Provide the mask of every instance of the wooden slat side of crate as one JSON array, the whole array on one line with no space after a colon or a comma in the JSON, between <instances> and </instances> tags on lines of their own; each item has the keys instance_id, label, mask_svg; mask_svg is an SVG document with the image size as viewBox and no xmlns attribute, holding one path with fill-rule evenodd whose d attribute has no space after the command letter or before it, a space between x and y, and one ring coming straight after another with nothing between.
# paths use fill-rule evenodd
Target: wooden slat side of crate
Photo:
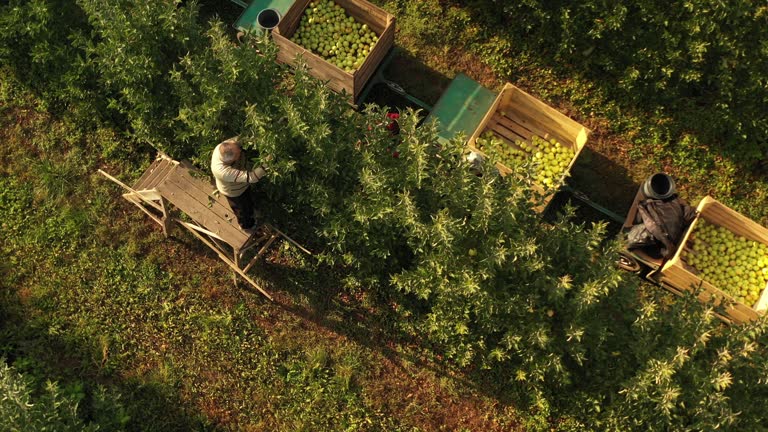
<instances>
[{"instance_id":1,"label":"wooden slat side of crate","mask_svg":"<svg viewBox=\"0 0 768 432\"><path fill-rule=\"evenodd\" d=\"M659 272L660 274L659 283L673 293L680 295L684 292L690 292L700 288L697 298L700 302L705 303L712 301L715 305L719 305L724 298L731 298L689 270L679 256L684 248L679 247L674 257L664 264ZM757 317L756 313L746 306L737 303L733 303L724 310L725 316L731 321L738 323L746 322ZM681 244L685 245L688 239L688 235L696 226L699 219L698 217L690 226Z\"/></svg>"},{"instance_id":2,"label":"wooden slat side of crate","mask_svg":"<svg viewBox=\"0 0 768 432\"><path fill-rule=\"evenodd\" d=\"M482 153L477 147L476 140L489 130L512 147L519 148L515 142L519 140L532 145L531 137L536 136L548 140L554 138L561 144L570 148L575 152L562 177L566 177L585 146L590 131L586 128L548 105L511 84L507 83L497 97L490 109L467 142L469 148L474 151ZM537 191L545 196L543 206L538 209L543 210L555 194L554 190L545 193L544 188L533 186ZM508 174L512 170L498 162L496 166L503 175Z\"/></svg>"},{"instance_id":3,"label":"wooden slat side of crate","mask_svg":"<svg viewBox=\"0 0 768 432\"><path fill-rule=\"evenodd\" d=\"M364 0L333 0L340 6L351 16L361 23L365 24L379 36L384 32L389 23L389 19L393 17L384 10Z\"/></svg>"},{"instance_id":4,"label":"wooden slat side of crate","mask_svg":"<svg viewBox=\"0 0 768 432\"><path fill-rule=\"evenodd\" d=\"M467 145L474 150L477 150L476 141L486 129L488 124L497 111L502 100L502 96L505 92L509 88L510 84L506 84L502 90L497 96L494 102L479 124L473 133L469 138L467 142Z\"/></svg>"},{"instance_id":5,"label":"wooden slat side of crate","mask_svg":"<svg viewBox=\"0 0 768 432\"><path fill-rule=\"evenodd\" d=\"M360 68L350 73L338 67L290 40L300 24L301 17L312 0L296 0L273 32L272 37L279 49L277 58L280 63L292 64L298 55L302 55L309 69L309 73L319 79L326 82L331 89L337 92L346 92L355 101L378 66L394 44L395 22L394 17L383 10L364 0L335 0L350 16L354 17L357 21L367 25L378 37L373 49L365 59Z\"/></svg>"},{"instance_id":6,"label":"wooden slat side of crate","mask_svg":"<svg viewBox=\"0 0 768 432\"><path fill-rule=\"evenodd\" d=\"M728 299L734 302L726 311L726 315L734 321L740 323L755 319L759 316L755 309L764 309L768 300L768 289L764 289L760 299L754 308L736 301L729 295L708 282L701 279L681 256L686 246L700 220L705 220L710 223L724 227L736 234L757 242L768 244L768 230L735 211L720 203L708 195L699 204L697 208L698 214L696 218L686 231L678 249L672 259L666 262L661 270L662 281L680 290L690 291L695 287L701 286L703 290L699 297L703 302L714 298L717 304L723 299Z\"/></svg>"},{"instance_id":7,"label":"wooden slat side of crate","mask_svg":"<svg viewBox=\"0 0 768 432\"><path fill-rule=\"evenodd\" d=\"M295 0L294 2L285 14L281 19L273 33L277 33L288 37L292 36L297 29L304 11L312 0Z\"/></svg>"},{"instance_id":8,"label":"wooden slat side of crate","mask_svg":"<svg viewBox=\"0 0 768 432\"><path fill-rule=\"evenodd\" d=\"M753 241L768 245L768 229L724 205L713 198L707 197L711 202L707 207L706 217L713 223L726 227L734 233ZM768 285L763 291L759 300L752 308L757 311L765 311L768 307Z\"/></svg>"},{"instance_id":9,"label":"wooden slat side of crate","mask_svg":"<svg viewBox=\"0 0 768 432\"><path fill-rule=\"evenodd\" d=\"M325 82L332 90L340 93L344 91L351 96L354 92L354 78L351 74L329 63L317 55L287 39L273 33L273 38L279 49L277 58L279 62L292 64L300 54L303 58L311 75Z\"/></svg>"},{"instance_id":10,"label":"wooden slat side of crate","mask_svg":"<svg viewBox=\"0 0 768 432\"><path fill-rule=\"evenodd\" d=\"M353 96L355 101L356 100L387 54L391 50L394 45L395 35L395 18L388 14L385 19L385 26L382 32L378 32L372 25L371 27L379 37L372 50L368 55L362 65L353 74L354 78L354 91Z\"/></svg>"},{"instance_id":11,"label":"wooden slat side of crate","mask_svg":"<svg viewBox=\"0 0 768 432\"><path fill-rule=\"evenodd\" d=\"M508 92L507 100L502 105L502 109L511 108L514 115L518 117L517 121L532 130L540 130L551 135L563 144L571 145L575 151L587 142L588 129L536 98L518 88L515 87Z\"/></svg>"},{"instance_id":12,"label":"wooden slat side of crate","mask_svg":"<svg viewBox=\"0 0 768 432\"><path fill-rule=\"evenodd\" d=\"M322 58L290 40L297 29L304 11L312 0L296 0L282 19L271 35L279 49L277 57L277 61L291 65L300 54L309 68L310 74L321 80L326 81L331 89L338 92L345 91L349 94L353 94L353 78L351 74L331 64Z\"/></svg>"}]
</instances>

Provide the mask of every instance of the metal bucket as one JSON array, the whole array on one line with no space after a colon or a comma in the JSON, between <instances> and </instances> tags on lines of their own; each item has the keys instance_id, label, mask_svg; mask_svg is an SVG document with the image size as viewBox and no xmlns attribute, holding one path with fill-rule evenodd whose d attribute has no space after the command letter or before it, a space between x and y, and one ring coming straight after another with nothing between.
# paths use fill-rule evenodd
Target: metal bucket
<instances>
[{"instance_id":1,"label":"metal bucket","mask_svg":"<svg viewBox=\"0 0 768 432\"><path fill-rule=\"evenodd\" d=\"M661 200L669 198L676 194L676 186L674 181L670 176L665 173L656 173L647 178L647 179L642 186L642 192L647 197Z\"/></svg>"},{"instance_id":2,"label":"metal bucket","mask_svg":"<svg viewBox=\"0 0 768 432\"><path fill-rule=\"evenodd\" d=\"M268 8L261 11L257 16L257 23L260 28L266 30L271 30L275 28L279 23L281 19L280 13L276 9Z\"/></svg>"}]
</instances>

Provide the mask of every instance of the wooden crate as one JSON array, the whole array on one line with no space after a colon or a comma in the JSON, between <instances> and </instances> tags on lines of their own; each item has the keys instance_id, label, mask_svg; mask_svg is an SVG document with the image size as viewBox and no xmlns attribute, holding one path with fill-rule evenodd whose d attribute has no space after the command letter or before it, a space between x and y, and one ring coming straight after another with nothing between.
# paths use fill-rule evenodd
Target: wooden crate
<instances>
[{"instance_id":1,"label":"wooden crate","mask_svg":"<svg viewBox=\"0 0 768 432\"><path fill-rule=\"evenodd\" d=\"M738 302L729 295L701 278L693 267L689 266L681 255L686 248L690 249L689 240L699 221L703 219L712 224L723 227L747 239L768 245L768 229L760 225L712 198L707 195L699 204L697 208L698 215L688 228L681 243L673 258L666 262L660 271L662 284L670 286L678 291L691 291L701 286L702 290L698 297L703 303L712 300L719 304L723 299L728 299L733 303L725 309L726 318L737 323L745 322L758 318L759 314L763 314L768 306L768 287L764 289L757 303L753 305L746 305Z\"/></svg>"},{"instance_id":2,"label":"wooden crate","mask_svg":"<svg viewBox=\"0 0 768 432\"><path fill-rule=\"evenodd\" d=\"M561 144L574 150L575 154L563 175L567 175L584 147L587 141L590 130L549 106L543 102L511 84L507 83L499 94L491 107L467 142L468 146L474 151L482 153L476 147L477 138L489 131L511 146L518 148L515 141L523 141L530 144L532 136L538 136L546 140L555 139ZM556 189L546 192L544 203L540 210L544 209L554 195ZM511 169L498 162L497 167L503 175L509 173ZM537 186L538 192L545 194L544 189Z\"/></svg>"},{"instance_id":3,"label":"wooden crate","mask_svg":"<svg viewBox=\"0 0 768 432\"><path fill-rule=\"evenodd\" d=\"M337 92L346 91L351 97L353 104L357 99L359 95L387 53L394 46L395 26L395 17L378 7L364 0L333 0L357 21L367 25L379 38L359 69L350 73L334 65L290 40L300 24L300 19L311 0L296 0L286 13L272 34L273 39L279 48L277 60L291 65L300 54L308 66L310 74L326 82L329 87Z\"/></svg>"}]
</instances>

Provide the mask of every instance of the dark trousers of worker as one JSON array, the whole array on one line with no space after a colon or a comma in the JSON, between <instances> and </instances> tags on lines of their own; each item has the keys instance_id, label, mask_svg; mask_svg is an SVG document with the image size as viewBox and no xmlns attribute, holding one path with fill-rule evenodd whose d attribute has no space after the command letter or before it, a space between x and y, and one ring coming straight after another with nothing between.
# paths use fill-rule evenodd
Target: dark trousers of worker
<instances>
[{"instance_id":1,"label":"dark trousers of worker","mask_svg":"<svg viewBox=\"0 0 768 432\"><path fill-rule=\"evenodd\" d=\"M252 194L253 192L250 187L238 197L226 197L237 219L238 223L242 229L249 229L254 227L256 221L253 216L254 210L254 202Z\"/></svg>"}]
</instances>

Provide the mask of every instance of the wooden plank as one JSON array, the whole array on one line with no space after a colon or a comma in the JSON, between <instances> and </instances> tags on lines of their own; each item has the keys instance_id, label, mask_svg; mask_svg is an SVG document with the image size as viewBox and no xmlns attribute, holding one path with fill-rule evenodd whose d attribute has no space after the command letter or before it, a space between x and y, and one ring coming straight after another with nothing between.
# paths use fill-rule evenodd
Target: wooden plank
<instances>
[{"instance_id":1,"label":"wooden plank","mask_svg":"<svg viewBox=\"0 0 768 432\"><path fill-rule=\"evenodd\" d=\"M586 142L586 136L589 131L581 125L533 96L514 86L510 85L503 90L502 101L498 110L543 138L554 138L563 143L571 146L576 151L575 145L580 142L583 146Z\"/></svg>"},{"instance_id":2,"label":"wooden plank","mask_svg":"<svg viewBox=\"0 0 768 432\"><path fill-rule=\"evenodd\" d=\"M395 22L394 18L389 18L385 29L375 44L373 49L368 55L359 69L354 72L354 99L356 100L360 93L383 60L388 52L394 47L395 27Z\"/></svg>"},{"instance_id":3,"label":"wooden plank","mask_svg":"<svg viewBox=\"0 0 768 432\"><path fill-rule=\"evenodd\" d=\"M585 146L586 140L586 132L584 132L584 135L579 135L575 144L575 150L574 155L567 167L565 173L569 175L572 169L579 157Z\"/></svg>"},{"instance_id":4,"label":"wooden plank","mask_svg":"<svg viewBox=\"0 0 768 432\"><path fill-rule=\"evenodd\" d=\"M533 119L520 115L519 110L506 110L506 116L524 128L531 131L533 135L536 135L543 139L548 141L553 138L563 145L567 146L576 151L575 138L571 139L544 127L540 123Z\"/></svg>"},{"instance_id":5,"label":"wooden plank","mask_svg":"<svg viewBox=\"0 0 768 432\"><path fill-rule=\"evenodd\" d=\"M137 190L136 192L132 192L123 194L124 198L127 195L138 197L136 198L152 201L159 201L162 199L162 195L155 189L145 189L143 190Z\"/></svg>"},{"instance_id":6,"label":"wooden plank","mask_svg":"<svg viewBox=\"0 0 768 432\"><path fill-rule=\"evenodd\" d=\"M301 55L308 67L311 75L321 80L326 82L331 89L337 92L345 91L352 96L354 88L353 75L328 62L315 54L282 36L273 34L273 39L279 48L277 59L280 62L292 65L295 65L296 57Z\"/></svg>"},{"instance_id":7,"label":"wooden plank","mask_svg":"<svg viewBox=\"0 0 768 432\"><path fill-rule=\"evenodd\" d=\"M494 122L493 126L490 128L493 132L507 141L511 144L515 144L516 147L518 142L525 142L529 140L515 133L509 129L505 127L499 123Z\"/></svg>"},{"instance_id":8,"label":"wooden plank","mask_svg":"<svg viewBox=\"0 0 768 432\"><path fill-rule=\"evenodd\" d=\"M238 255L239 255L237 250L235 250L234 253L234 265L236 268L240 268L239 258ZM238 273L234 271L233 276L233 283L236 288L239 288L237 279Z\"/></svg>"},{"instance_id":9,"label":"wooden plank","mask_svg":"<svg viewBox=\"0 0 768 432\"><path fill-rule=\"evenodd\" d=\"M170 204L165 198L161 197L160 202L162 209L162 226L164 235L167 239L169 237L171 217L170 219Z\"/></svg>"},{"instance_id":10,"label":"wooden plank","mask_svg":"<svg viewBox=\"0 0 768 432\"><path fill-rule=\"evenodd\" d=\"M760 313L765 313L765 312L768 308L768 284L765 289L763 291L758 301L754 307L755 311L759 312Z\"/></svg>"},{"instance_id":11,"label":"wooden plank","mask_svg":"<svg viewBox=\"0 0 768 432\"><path fill-rule=\"evenodd\" d=\"M219 235L208 230L200 226L193 224L189 224L188 228L196 229L195 230L210 237L213 241L222 251L222 252L226 252L226 249L217 241L224 241Z\"/></svg>"},{"instance_id":12,"label":"wooden plank","mask_svg":"<svg viewBox=\"0 0 768 432\"><path fill-rule=\"evenodd\" d=\"M535 134L510 118L499 113L496 113L493 118L496 122L510 130L516 134L522 137L527 141Z\"/></svg>"},{"instance_id":13,"label":"wooden plank","mask_svg":"<svg viewBox=\"0 0 768 432\"><path fill-rule=\"evenodd\" d=\"M163 179L173 171L176 165L173 161L169 161L164 159L165 163L161 163L145 180L140 186L142 190L145 189L154 189L156 185L160 183Z\"/></svg>"},{"instance_id":14,"label":"wooden plank","mask_svg":"<svg viewBox=\"0 0 768 432\"><path fill-rule=\"evenodd\" d=\"M472 147L476 148L476 141L479 136L486 130L488 124L491 120L493 116L496 112L501 100L502 91L496 98L494 102L491 106L489 110L485 115L472 135L468 138L467 144ZM505 88L510 85L506 84Z\"/></svg>"},{"instance_id":15,"label":"wooden plank","mask_svg":"<svg viewBox=\"0 0 768 432\"><path fill-rule=\"evenodd\" d=\"M703 214L706 219L711 222L720 225L741 236L753 241L768 244L768 230L759 224L709 197L703 209Z\"/></svg>"},{"instance_id":16,"label":"wooden plank","mask_svg":"<svg viewBox=\"0 0 768 432\"><path fill-rule=\"evenodd\" d=\"M664 288L678 295L682 296L684 292L689 292L703 287L696 296L699 301L703 303L709 303L711 300L715 306L721 305L724 297L716 294L715 292L709 289L703 284L692 284L685 288L680 285L679 275L675 274L671 275L663 275L661 279L661 283ZM755 318L756 316L738 305L723 308L725 316L727 322L743 323ZM716 314L720 317L723 315Z\"/></svg>"},{"instance_id":17,"label":"wooden plank","mask_svg":"<svg viewBox=\"0 0 768 432\"><path fill-rule=\"evenodd\" d=\"M198 206L203 218L196 221L219 235L226 243L235 248L241 248L250 236L239 227L236 217L229 206L224 197L215 198L206 191L214 186L192 178L188 175L173 176L165 183L171 185L176 189L185 193L189 202L182 204ZM181 208L178 204L174 203L177 207Z\"/></svg>"},{"instance_id":18,"label":"wooden plank","mask_svg":"<svg viewBox=\"0 0 768 432\"><path fill-rule=\"evenodd\" d=\"M260 249L257 254L253 257L243 270L245 272L251 269L256 262L266 251L273 243L278 237L278 233L273 233L265 243Z\"/></svg>"},{"instance_id":19,"label":"wooden plank","mask_svg":"<svg viewBox=\"0 0 768 432\"><path fill-rule=\"evenodd\" d=\"M142 175L134 184L133 188L139 190L143 189L143 183L147 181L147 179L154 171L158 169L161 164L167 163L167 159L158 156L148 168Z\"/></svg>"},{"instance_id":20,"label":"wooden plank","mask_svg":"<svg viewBox=\"0 0 768 432\"><path fill-rule=\"evenodd\" d=\"M496 116L492 116L489 120L483 133L484 134L488 132L493 132L493 129L499 124L496 120Z\"/></svg>"},{"instance_id":21,"label":"wooden plank","mask_svg":"<svg viewBox=\"0 0 768 432\"><path fill-rule=\"evenodd\" d=\"M229 203L224 195L218 194L218 196L213 195L217 190L215 184L204 180L192 177L189 171L184 169L180 169L177 175L168 178L168 181L174 182L177 186L183 190L187 190L199 202L206 207L218 217L227 221L236 221L236 216Z\"/></svg>"},{"instance_id":22,"label":"wooden plank","mask_svg":"<svg viewBox=\"0 0 768 432\"><path fill-rule=\"evenodd\" d=\"M286 38L290 37L294 34L300 23L301 16L311 0L295 0L284 16L280 21L277 27L273 31L272 35L274 36L275 34L285 36Z\"/></svg>"},{"instance_id":23,"label":"wooden plank","mask_svg":"<svg viewBox=\"0 0 768 432\"><path fill-rule=\"evenodd\" d=\"M583 126L542 101L538 99L518 88L513 86L510 96L509 105L519 109L518 113L539 121L544 128L571 140L574 141L579 131Z\"/></svg>"},{"instance_id":24,"label":"wooden plank","mask_svg":"<svg viewBox=\"0 0 768 432\"><path fill-rule=\"evenodd\" d=\"M187 189L173 181L167 181L158 187L169 202L188 215L199 224L218 236L224 241L233 247L238 248L247 241L249 235L238 228L236 220L233 225L233 223L220 217L210 210L207 205L207 196L204 192L197 190L191 190Z\"/></svg>"},{"instance_id":25,"label":"wooden plank","mask_svg":"<svg viewBox=\"0 0 768 432\"><path fill-rule=\"evenodd\" d=\"M172 174L175 169L177 165L175 162L171 161L166 165L163 165L163 168L157 171L155 175L151 176L147 179L147 182L143 185L143 189L154 189L156 185L161 183L167 176Z\"/></svg>"},{"instance_id":26,"label":"wooden plank","mask_svg":"<svg viewBox=\"0 0 768 432\"><path fill-rule=\"evenodd\" d=\"M524 129L520 127L514 128L517 123L511 120L507 117L500 115L497 111L488 123L488 128L511 141L513 143L516 141L521 141L530 143L531 136L529 131L527 136L516 132L515 129Z\"/></svg>"},{"instance_id":27,"label":"wooden plank","mask_svg":"<svg viewBox=\"0 0 768 432\"><path fill-rule=\"evenodd\" d=\"M110 180L117 184L130 193L123 194L123 197L127 199L132 202L137 202L133 199L138 199L140 196L138 192L129 186L102 170L98 169L97 171L105 177ZM160 204L147 200L142 200L143 204L146 204L162 212L163 210Z\"/></svg>"}]
</instances>

